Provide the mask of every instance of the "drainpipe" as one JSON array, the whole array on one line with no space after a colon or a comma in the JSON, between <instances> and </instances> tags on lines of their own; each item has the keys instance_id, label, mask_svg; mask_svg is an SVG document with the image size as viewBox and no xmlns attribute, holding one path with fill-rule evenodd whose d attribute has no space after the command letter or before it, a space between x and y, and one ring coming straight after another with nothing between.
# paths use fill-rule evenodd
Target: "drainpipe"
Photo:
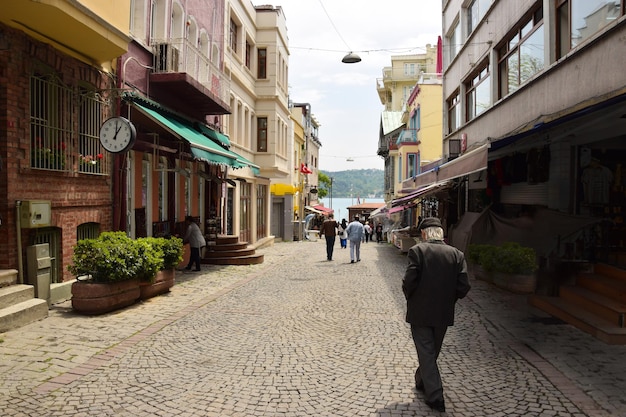
<instances>
[{"instance_id":1,"label":"drainpipe","mask_svg":"<svg viewBox=\"0 0 626 417\"><path fill-rule=\"evenodd\" d=\"M23 269L22 249L21 230L21 202L19 199L16 203L16 222L17 234L18 270L18 284L24 284Z\"/></svg>"}]
</instances>

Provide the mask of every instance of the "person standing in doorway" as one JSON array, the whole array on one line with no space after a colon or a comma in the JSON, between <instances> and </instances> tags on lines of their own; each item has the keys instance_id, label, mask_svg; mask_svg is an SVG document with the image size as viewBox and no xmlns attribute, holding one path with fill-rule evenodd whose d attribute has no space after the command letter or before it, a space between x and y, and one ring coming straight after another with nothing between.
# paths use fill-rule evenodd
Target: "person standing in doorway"
<instances>
[{"instance_id":1,"label":"person standing in doorway","mask_svg":"<svg viewBox=\"0 0 626 417\"><path fill-rule=\"evenodd\" d=\"M402 283L403 292L407 301L406 321L410 324L413 338L417 353L419 365L415 373L415 388L425 394L425 402L431 409L441 412L445 412L445 405L441 377L437 364L443 341L448 327L453 325L456 301L466 296L470 289L465 258L462 252L444 242L443 229L440 220L434 217L427 217L419 224L418 229L421 233L422 241L408 250L408 264Z\"/></svg>"},{"instance_id":2,"label":"person standing in doorway","mask_svg":"<svg viewBox=\"0 0 626 417\"><path fill-rule=\"evenodd\" d=\"M331 212L328 217L328 219L324 221L321 227L320 234L321 235L325 236L326 244L327 260L332 261L335 239L336 239L338 223L334 220L334 216Z\"/></svg>"},{"instance_id":3,"label":"person standing in doorway","mask_svg":"<svg viewBox=\"0 0 626 417\"><path fill-rule=\"evenodd\" d=\"M351 263L360 262L360 249L361 241L363 238L364 233L364 229L363 224L359 221L359 217L357 214L354 219L348 226L346 230L348 238L350 242L350 253Z\"/></svg>"},{"instance_id":4,"label":"person standing in doorway","mask_svg":"<svg viewBox=\"0 0 626 417\"><path fill-rule=\"evenodd\" d=\"M185 235L183 238L183 243L188 243L190 246L190 258L186 270L190 270L195 262L196 267L195 271L201 271L201 259L200 252L202 247L206 246L206 241L197 223L196 224L191 216L186 216L185 221L187 227Z\"/></svg>"}]
</instances>

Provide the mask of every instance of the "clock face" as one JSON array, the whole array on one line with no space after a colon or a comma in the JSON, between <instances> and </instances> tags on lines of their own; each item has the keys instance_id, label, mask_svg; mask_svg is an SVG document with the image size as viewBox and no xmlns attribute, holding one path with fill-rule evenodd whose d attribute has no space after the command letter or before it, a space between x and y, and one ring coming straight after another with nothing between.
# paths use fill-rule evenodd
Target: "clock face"
<instances>
[{"instance_id":1,"label":"clock face","mask_svg":"<svg viewBox=\"0 0 626 417\"><path fill-rule=\"evenodd\" d=\"M100 141L105 150L112 153L117 153L124 152L130 148L134 142L136 135L136 131L134 125L128 120L122 117L113 117L106 120L102 125L100 131Z\"/></svg>"}]
</instances>

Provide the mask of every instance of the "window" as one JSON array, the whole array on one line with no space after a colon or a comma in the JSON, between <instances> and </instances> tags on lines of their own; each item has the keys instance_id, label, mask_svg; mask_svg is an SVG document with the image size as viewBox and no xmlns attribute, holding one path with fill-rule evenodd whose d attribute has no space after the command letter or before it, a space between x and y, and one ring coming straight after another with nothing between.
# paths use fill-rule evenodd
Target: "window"
<instances>
[{"instance_id":1,"label":"window","mask_svg":"<svg viewBox=\"0 0 626 417\"><path fill-rule=\"evenodd\" d=\"M405 63L404 66L404 75L408 76L412 76L416 74L416 64L414 63Z\"/></svg>"},{"instance_id":2,"label":"window","mask_svg":"<svg viewBox=\"0 0 626 417\"><path fill-rule=\"evenodd\" d=\"M540 4L531 16L526 18L518 27L513 34L507 37L498 51L499 57L499 80L500 84L499 99L515 91L535 74L544 69L544 52L543 11Z\"/></svg>"},{"instance_id":3,"label":"window","mask_svg":"<svg viewBox=\"0 0 626 417\"><path fill-rule=\"evenodd\" d=\"M480 66L480 70L465 83L466 91L466 101L467 109L466 116L466 121L469 121L481 114L489 108L491 103L490 96L489 71L488 62Z\"/></svg>"},{"instance_id":4,"label":"window","mask_svg":"<svg viewBox=\"0 0 626 417\"><path fill-rule=\"evenodd\" d=\"M266 117L259 117L257 120L257 152L267 152L267 124L268 122Z\"/></svg>"},{"instance_id":5,"label":"window","mask_svg":"<svg viewBox=\"0 0 626 417\"><path fill-rule=\"evenodd\" d=\"M417 163L417 154L413 153L407 155L407 178L411 178L417 174L417 169L416 171Z\"/></svg>"},{"instance_id":6,"label":"window","mask_svg":"<svg viewBox=\"0 0 626 417\"><path fill-rule=\"evenodd\" d=\"M448 51L448 57L450 63L455 58L458 53L460 49L462 44L461 33L461 26L458 21L457 21L451 31L447 37Z\"/></svg>"},{"instance_id":7,"label":"window","mask_svg":"<svg viewBox=\"0 0 626 417\"><path fill-rule=\"evenodd\" d=\"M448 133L451 133L455 131L460 127L461 121L461 114L460 97L458 89L447 101L448 117Z\"/></svg>"},{"instance_id":8,"label":"window","mask_svg":"<svg viewBox=\"0 0 626 417\"><path fill-rule=\"evenodd\" d=\"M492 0L474 0L469 6L467 12L467 16L468 36L473 32L480 22L486 13L490 6Z\"/></svg>"},{"instance_id":9,"label":"window","mask_svg":"<svg viewBox=\"0 0 626 417\"><path fill-rule=\"evenodd\" d=\"M401 154L398 158L398 181L401 182L402 182L403 178L402 173L402 156Z\"/></svg>"},{"instance_id":10,"label":"window","mask_svg":"<svg viewBox=\"0 0 626 417\"><path fill-rule=\"evenodd\" d=\"M229 32L229 45L232 51L235 53L237 52L237 35L238 27L234 20L231 17L230 21Z\"/></svg>"},{"instance_id":11,"label":"window","mask_svg":"<svg viewBox=\"0 0 626 417\"><path fill-rule=\"evenodd\" d=\"M245 65L249 70L251 67L251 46L249 42L247 41L246 40L245 47Z\"/></svg>"},{"instance_id":12,"label":"window","mask_svg":"<svg viewBox=\"0 0 626 417\"><path fill-rule=\"evenodd\" d=\"M244 241L249 242L251 238L251 229L250 231L251 223L252 201L252 184L244 182L240 182L240 241Z\"/></svg>"},{"instance_id":13,"label":"window","mask_svg":"<svg viewBox=\"0 0 626 417\"><path fill-rule=\"evenodd\" d=\"M604 27L617 20L620 16L624 14L624 0L558 0L556 3L556 14L557 34L558 38L557 45L557 58L561 58L574 48L579 44L593 35Z\"/></svg>"},{"instance_id":14,"label":"window","mask_svg":"<svg viewBox=\"0 0 626 417\"><path fill-rule=\"evenodd\" d=\"M97 223L83 223L77 227L77 241L85 239L95 239L99 236L100 232L100 225Z\"/></svg>"},{"instance_id":15,"label":"window","mask_svg":"<svg viewBox=\"0 0 626 417\"><path fill-rule=\"evenodd\" d=\"M267 77L267 50L264 48L260 49L258 49L258 53L257 78L262 79L268 78Z\"/></svg>"},{"instance_id":16,"label":"window","mask_svg":"<svg viewBox=\"0 0 626 417\"><path fill-rule=\"evenodd\" d=\"M30 128L31 150L30 166L34 169L38 169L70 172L75 171L92 174L108 174L108 155L101 147L99 140L99 131L105 106L104 102L99 95L87 88L74 90L64 85L52 74L37 73L30 77Z\"/></svg>"},{"instance_id":17,"label":"window","mask_svg":"<svg viewBox=\"0 0 626 417\"><path fill-rule=\"evenodd\" d=\"M262 184L258 184L256 188L257 188L257 193L256 197L257 201L257 239L263 238L267 236L266 230L267 220L266 222L267 198L267 186Z\"/></svg>"}]
</instances>

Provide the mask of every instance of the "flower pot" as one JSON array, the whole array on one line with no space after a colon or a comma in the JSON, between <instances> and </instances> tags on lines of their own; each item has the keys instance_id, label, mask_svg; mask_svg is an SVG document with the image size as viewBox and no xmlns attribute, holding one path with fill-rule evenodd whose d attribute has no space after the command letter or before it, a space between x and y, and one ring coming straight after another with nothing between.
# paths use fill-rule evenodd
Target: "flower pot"
<instances>
[{"instance_id":1,"label":"flower pot","mask_svg":"<svg viewBox=\"0 0 626 417\"><path fill-rule=\"evenodd\" d=\"M498 272L494 272L493 275L494 279L493 280L494 284L498 287L513 292L523 294L532 294L536 291L537 279L536 274L513 274Z\"/></svg>"},{"instance_id":2,"label":"flower pot","mask_svg":"<svg viewBox=\"0 0 626 417\"><path fill-rule=\"evenodd\" d=\"M136 302L140 295L139 282L138 278L132 280L120 281L109 283L98 283L87 281L77 281L72 284L72 306L75 311L83 314L94 315L106 313L121 308L131 305Z\"/></svg>"},{"instance_id":3,"label":"flower pot","mask_svg":"<svg viewBox=\"0 0 626 417\"><path fill-rule=\"evenodd\" d=\"M170 288L174 285L175 277L175 269L169 269L167 270L162 270L158 272L153 282L140 282L140 299L144 300L164 293L169 292Z\"/></svg>"}]
</instances>

